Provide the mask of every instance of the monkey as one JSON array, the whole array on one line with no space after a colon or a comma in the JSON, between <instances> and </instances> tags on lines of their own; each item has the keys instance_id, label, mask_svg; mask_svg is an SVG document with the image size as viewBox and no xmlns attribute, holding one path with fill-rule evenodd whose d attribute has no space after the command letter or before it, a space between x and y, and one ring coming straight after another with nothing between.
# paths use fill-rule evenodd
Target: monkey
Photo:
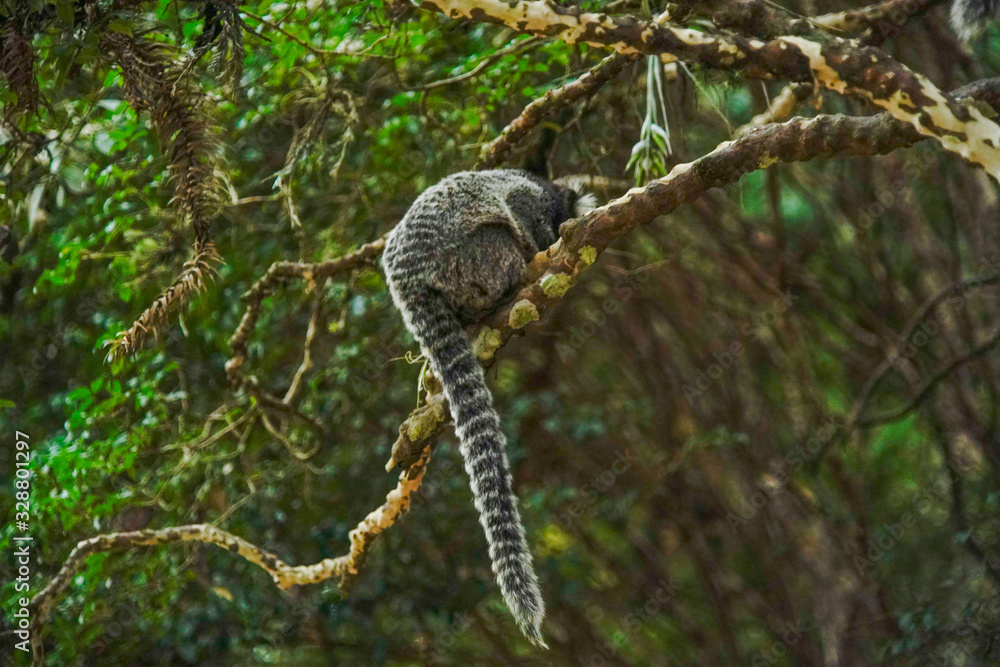
<instances>
[{"instance_id":1,"label":"monkey","mask_svg":"<svg viewBox=\"0 0 1000 667\"><path fill-rule=\"evenodd\" d=\"M493 571L509 608L523 634L534 644L546 649L541 630L544 606L512 486L504 434L482 368L462 329L490 313L516 293L531 258L557 241L560 224L593 208L592 196L548 181L537 172L546 170L536 162L531 170L459 171L421 193L387 238L382 260L392 300L442 385L449 404L477 511L486 535Z\"/></svg>"},{"instance_id":2,"label":"monkey","mask_svg":"<svg viewBox=\"0 0 1000 667\"><path fill-rule=\"evenodd\" d=\"M1000 0L954 0L951 9L951 22L957 33L965 40L970 40L983 30L988 22L994 19L1000 7Z\"/></svg>"}]
</instances>

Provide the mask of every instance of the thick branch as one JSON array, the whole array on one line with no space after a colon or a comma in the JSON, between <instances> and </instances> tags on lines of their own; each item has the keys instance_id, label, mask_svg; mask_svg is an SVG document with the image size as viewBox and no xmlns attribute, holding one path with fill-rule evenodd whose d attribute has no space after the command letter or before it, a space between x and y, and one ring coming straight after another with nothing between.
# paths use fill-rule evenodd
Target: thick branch
<instances>
[{"instance_id":1,"label":"thick branch","mask_svg":"<svg viewBox=\"0 0 1000 667\"><path fill-rule=\"evenodd\" d=\"M691 163L677 166L668 176L636 189L579 219L565 223L561 229L562 240L536 257L528 271L529 284L508 304L473 332L473 345L478 357L486 363L518 329L539 318L574 285L581 271L594 262L599 254L610 242L670 212L678 206L696 200L708 189L733 183L748 173L781 161L805 161L816 157L840 154L857 155L883 154L925 139L911 127L883 114L875 117L820 116L811 120L800 119L756 129L742 139L722 144L713 152ZM387 469L398 463L405 468L410 461L425 461L437 433L449 418L443 394L434 394L403 423Z\"/></svg>"},{"instance_id":2,"label":"thick branch","mask_svg":"<svg viewBox=\"0 0 1000 667\"><path fill-rule=\"evenodd\" d=\"M694 162L677 166L669 175L627 194L577 220L567 222L560 230L563 238L550 249L538 255L528 270L529 283L510 304L480 327L473 343L479 358L486 363L516 330L537 319L574 285L581 271L595 262L600 252L612 241L701 196L706 190L738 181L742 176L780 161L801 161L834 154L863 155L883 154L924 139L912 128L884 114L867 118L822 116L809 120L801 119L757 128L739 140L723 144ZM397 485L380 507L371 513L350 533L350 550L346 555L307 566L293 567L240 538L205 525L99 536L80 543L53 580L34 600L37 624L44 624L57 598L91 553L181 541L200 541L225 547L267 570L281 588L318 582L336 576L343 592L347 592L360 572L371 544L409 508L413 494L420 487L437 433L448 418L443 394L435 393L403 423L387 469L398 463L404 467ZM231 374L237 372L246 355L246 341L255 326L262 301L282 279L294 277L323 277L373 261L385 246L382 238L344 257L318 264L276 263L247 293L248 309L231 343L236 354L226 367Z\"/></svg>"},{"instance_id":3,"label":"thick branch","mask_svg":"<svg viewBox=\"0 0 1000 667\"><path fill-rule=\"evenodd\" d=\"M598 255L612 241L670 212L678 206L695 200L708 189L733 183L748 173L781 161L800 161L833 154L868 155L885 153L924 139L914 130L884 114L869 118L823 116L809 120L800 119L756 129L740 140L722 144L716 150L694 162L677 166L668 176L636 189L579 219L565 223L560 231L563 238L548 250L538 255L528 269L529 284L506 306L473 331L473 346L480 360L487 363L499 348L519 329L539 318L575 284L581 271L596 261ZM434 394L402 424L387 470L398 464L405 467L409 461L425 461L438 431L449 419L443 394Z\"/></svg>"},{"instance_id":4,"label":"thick branch","mask_svg":"<svg viewBox=\"0 0 1000 667\"><path fill-rule=\"evenodd\" d=\"M873 117L822 116L809 120L802 119L756 128L740 140L725 143L695 162L677 166L669 175L640 189L636 189L579 219L567 222L560 231L563 238L551 248L537 256L527 272L530 283L505 307L472 332L474 349L481 360L487 363L516 330L541 317L545 310L561 299L576 281L580 272L595 261L599 253L612 241L701 196L706 190L738 181L742 176L780 161L804 161L816 157L841 154L854 155L883 154L925 139L915 129L884 114ZM408 472L417 467L422 475L436 435L450 418L443 394L432 391L425 404L412 412L400 426L387 469L400 465ZM357 547L355 562L359 567L375 534L361 531L357 539L352 535L352 554ZM265 277L257 285L269 285ZM263 293L263 288L248 293Z\"/></svg>"},{"instance_id":5,"label":"thick branch","mask_svg":"<svg viewBox=\"0 0 1000 667\"><path fill-rule=\"evenodd\" d=\"M668 23L582 12L536 0L424 0L420 6L436 8L449 16L505 25L520 32L556 37L568 43L584 43L612 48L623 54L669 55L684 61L720 69L740 71L754 78L787 78L794 81L819 84L831 90L864 98L915 128L920 134L937 139L944 148L986 169L995 179L1000 179L1000 127L975 108L964 106L938 89L930 80L902 65L878 49L832 37L822 43L797 36L783 36L766 42L735 35L705 33Z\"/></svg>"},{"instance_id":6,"label":"thick branch","mask_svg":"<svg viewBox=\"0 0 1000 667\"><path fill-rule=\"evenodd\" d=\"M780 92L770 103L767 110L754 116L747 124L737 129L733 135L737 138L746 136L752 129L776 122L782 122L791 117L799 103L815 93L815 89L811 86L804 84L788 84Z\"/></svg>"},{"instance_id":7,"label":"thick branch","mask_svg":"<svg viewBox=\"0 0 1000 667\"><path fill-rule=\"evenodd\" d=\"M809 120L797 119L756 129L737 141L723 143L712 152L693 162L676 166L666 177L636 189L581 218L565 223L560 230L561 240L544 253L540 253L529 268L529 279L534 281L522 290L512 306L503 309L490 319L489 326L496 330L500 345L517 328L538 317L547 308L559 300L575 282L580 271L592 263L603 249L614 240L686 203L694 201L709 189L733 183L749 173L778 162L803 161L830 155L870 155L887 153L897 148L909 146L923 138L912 128L883 114L873 117L820 116Z\"/></svg>"},{"instance_id":8,"label":"thick branch","mask_svg":"<svg viewBox=\"0 0 1000 667\"><path fill-rule=\"evenodd\" d=\"M911 18L927 11L936 5L943 4L942 0L885 0L879 3L856 9L851 9L814 17L813 22L827 29L853 33L870 28L871 34L865 43L882 42L900 31Z\"/></svg>"}]
</instances>

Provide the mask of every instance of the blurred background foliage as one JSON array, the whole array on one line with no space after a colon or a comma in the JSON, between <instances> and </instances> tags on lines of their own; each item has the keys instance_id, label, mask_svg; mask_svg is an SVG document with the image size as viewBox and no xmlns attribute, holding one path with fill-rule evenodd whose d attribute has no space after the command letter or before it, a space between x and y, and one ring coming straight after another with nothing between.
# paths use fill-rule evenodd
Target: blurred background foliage
<instances>
[{"instance_id":1,"label":"blurred background foliage","mask_svg":"<svg viewBox=\"0 0 1000 667\"><path fill-rule=\"evenodd\" d=\"M490 374L547 603L550 653L538 653L522 639L500 601L452 433L442 436L414 511L382 537L347 600L329 583L282 593L262 570L213 546L186 545L93 556L62 598L45 634L49 665L161 664L986 665L1000 662L997 547L1000 542L1000 363L991 350L954 370L914 409L828 443L920 304L959 279L1000 272L999 189L986 176L926 142L884 157L829 159L771 166L617 242L534 332L507 345ZM292 384L312 311L319 307L319 330L297 407L326 427L326 434L227 387L225 368L244 293L274 261L331 259L389 231L419 192L447 174L473 166L479 149L536 97L581 75L604 53L383 2L255 2L240 6L239 39L214 33L224 2L21 2L5 1L1 225L17 239L17 253L0 263L2 474L13 470L12 430L30 433L34 456L32 592L38 592L79 540L110 531L213 522L297 565L344 553L348 532L395 484L383 468L399 424L416 404L418 367L401 358L416 346L404 331L377 266L325 283L290 282L268 299L244 370L278 396ZM641 60L570 115L550 159L553 175L604 176L600 199L710 150L763 110L784 84L744 80L719 71L668 67L651 77ZM192 234L172 207L167 155L147 112L137 116L115 63L99 40L108 31L152 41L195 85L196 103L211 129L212 236L223 260L217 275L153 346L126 363L107 364L105 344L141 314L188 260ZM904 409L939 368L989 339L1000 322L999 287L988 285L942 302L911 338L913 347L873 390L864 417ZM909 25L884 48L946 90L1000 72L1000 34L994 28L971 48L955 41L940 6ZM862 104L825 93L799 113L870 113ZM26 43L33 53L34 92L10 59ZM784 3L807 16L844 9L841 0ZM12 560L0 560L5 615L13 605ZM13 508L12 482L0 483L1 507ZM669 131L670 155L645 119ZM0 553L12 552L8 520L0 533ZM617 0L615 10L641 12L638 3Z\"/></svg>"}]
</instances>

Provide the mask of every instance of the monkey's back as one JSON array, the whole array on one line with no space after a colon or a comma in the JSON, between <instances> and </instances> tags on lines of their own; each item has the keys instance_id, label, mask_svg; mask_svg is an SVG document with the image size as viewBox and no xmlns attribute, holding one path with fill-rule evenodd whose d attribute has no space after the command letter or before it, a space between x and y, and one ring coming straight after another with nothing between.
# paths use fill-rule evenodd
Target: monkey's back
<instances>
[{"instance_id":1,"label":"monkey's back","mask_svg":"<svg viewBox=\"0 0 1000 667\"><path fill-rule=\"evenodd\" d=\"M555 241L556 234L552 226L544 223L558 213L559 199L536 178L525 172L517 170L477 171L459 172L448 177L423 192L415 201L388 238L383 258L387 270L402 269L428 275L439 266L440 260L454 250L461 248L469 242L469 237L483 226L507 227L512 238L524 252L537 251Z\"/></svg>"}]
</instances>

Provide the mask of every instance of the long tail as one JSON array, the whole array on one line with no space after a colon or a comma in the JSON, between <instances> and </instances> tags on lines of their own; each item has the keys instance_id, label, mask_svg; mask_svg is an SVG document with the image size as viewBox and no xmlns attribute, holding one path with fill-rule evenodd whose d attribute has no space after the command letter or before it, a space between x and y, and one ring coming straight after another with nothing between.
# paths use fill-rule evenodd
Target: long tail
<instances>
[{"instance_id":1,"label":"long tail","mask_svg":"<svg viewBox=\"0 0 1000 667\"><path fill-rule=\"evenodd\" d=\"M512 486L506 449L506 440L480 365L463 333L461 324L442 293L417 281L409 285L404 277L395 287L398 291L397 305L402 307L404 319L430 359L433 369L442 382L456 428L476 507L486 534L492 566L505 600L524 635L535 644L545 647L541 632L544 607Z\"/></svg>"}]
</instances>

